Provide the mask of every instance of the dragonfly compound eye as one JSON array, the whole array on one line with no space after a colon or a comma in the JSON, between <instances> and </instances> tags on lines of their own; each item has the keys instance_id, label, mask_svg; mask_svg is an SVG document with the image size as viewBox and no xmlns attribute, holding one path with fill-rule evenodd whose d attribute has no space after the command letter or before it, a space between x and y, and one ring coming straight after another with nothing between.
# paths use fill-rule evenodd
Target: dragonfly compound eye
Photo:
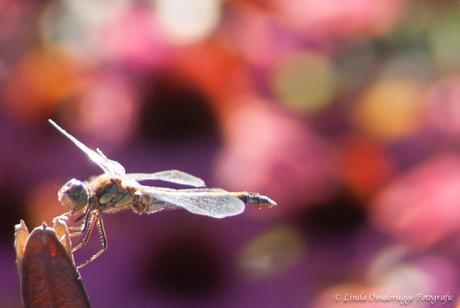
<instances>
[{"instance_id":1,"label":"dragonfly compound eye","mask_svg":"<svg viewBox=\"0 0 460 308\"><path fill-rule=\"evenodd\" d=\"M61 203L72 212L78 212L84 208L88 205L89 197L89 193L88 189L84 183L76 179L71 179L59 190L58 194L58 198Z\"/></svg>"}]
</instances>

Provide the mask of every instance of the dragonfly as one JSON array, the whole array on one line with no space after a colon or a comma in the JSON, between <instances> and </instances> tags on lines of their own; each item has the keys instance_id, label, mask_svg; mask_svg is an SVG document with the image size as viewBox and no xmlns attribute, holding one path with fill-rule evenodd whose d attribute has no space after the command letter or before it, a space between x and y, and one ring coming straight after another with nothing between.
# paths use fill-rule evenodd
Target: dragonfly
<instances>
[{"instance_id":1,"label":"dragonfly","mask_svg":"<svg viewBox=\"0 0 460 308\"><path fill-rule=\"evenodd\" d=\"M55 218L80 223L76 226L69 225L70 237L83 235L81 242L72 249L72 253L87 244L95 227L101 236L102 246L99 251L77 268L82 268L102 254L107 248L107 240L102 217L102 213L115 213L128 208L139 214L150 214L165 210L184 209L194 214L218 218L234 216L242 213L247 205L253 205L259 208L276 206L276 202L266 196L257 193L244 191L238 192L229 192L220 188L206 188L203 180L185 172L177 170L169 170L153 173L126 173L125 169L119 162L109 159L98 149L92 150L56 124L53 120L49 119L50 123L58 130L68 138L105 172L84 182L74 178L63 185L58 192L58 200L69 211ZM164 187L142 185L138 182L146 180L157 180L194 187L190 188L176 189Z\"/></svg>"}]
</instances>

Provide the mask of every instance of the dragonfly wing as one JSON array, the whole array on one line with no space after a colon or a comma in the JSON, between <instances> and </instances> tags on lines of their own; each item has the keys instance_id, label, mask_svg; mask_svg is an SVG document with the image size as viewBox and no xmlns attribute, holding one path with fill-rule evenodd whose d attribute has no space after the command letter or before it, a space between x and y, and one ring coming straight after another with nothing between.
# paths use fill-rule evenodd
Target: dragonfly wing
<instances>
[{"instance_id":1,"label":"dragonfly wing","mask_svg":"<svg viewBox=\"0 0 460 308\"><path fill-rule=\"evenodd\" d=\"M62 133L67 137L85 153L86 153L91 160L104 170L105 173L112 175L124 175L125 171L124 167L119 163L113 160L108 159L98 148L97 152L89 148L81 142L67 132L50 119L49 118L49 122Z\"/></svg>"},{"instance_id":2,"label":"dragonfly wing","mask_svg":"<svg viewBox=\"0 0 460 308\"><path fill-rule=\"evenodd\" d=\"M201 179L190 174L177 170L167 170L162 172L152 173L132 173L124 175L122 179L138 181L151 180L160 180L174 183L183 185L187 185L197 187L205 187L205 182Z\"/></svg>"},{"instance_id":3,"label":"dragonfly wing","mask_svg":"<svg viewBox=\"0 0 460 308\"><path fill-rule=\"evenodd\" d=\"M215 218L221 218L238 215L244 211L245 205L241 200L222 189L183 189L179 190L167 189L160 189L156 187L144 187L144 191L152 197L182 208L192 213L200 215L209 216Z\"/></svg>"}]
</instances>

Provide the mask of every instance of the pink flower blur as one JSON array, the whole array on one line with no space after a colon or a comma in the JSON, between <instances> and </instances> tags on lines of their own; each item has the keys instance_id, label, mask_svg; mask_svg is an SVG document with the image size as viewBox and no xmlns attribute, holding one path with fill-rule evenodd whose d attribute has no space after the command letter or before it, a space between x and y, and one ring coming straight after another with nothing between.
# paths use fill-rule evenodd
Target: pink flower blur
<instances>
[{"instance_id":1,"label":"pink flower blur","mask_svg":"<svg viewBox=\"0 0 460 308\"><path fill-rule=\"evenodd\" d=\"M371 221L379 228L393 234L401 241L415 248L425 248L441 240L456 230L460 225L460 177L460 157L452 155L445 155L433 159L421 165L393 183L376 197L371 206Z\"/></svg>"},{"instance_id":2,"label":"pink flower blur","mask_svg":"<svg viewBox=\"0 0 460 308\"><path fill-rule=\"evenodd\" d=\"M106 57L112 61L120 61L136 67L154 66L159 65L167 58L167 54L171 47L165 41L166 39L164 31L160 27L153 10L147 7L133 7L125 12L115 21L113 26L108 28L106 40L101 44L101 48L105 49Z\"/></svg>"},{"instance_id":3,"label":"pink flower blur","mask_svg":"<svg viewBox=\"0 0 460 308\"><path fill-rule=\"evenodd\" d=\"M433 128L456 136L456 134L460 133L460 104L458 103L460 99L460 76L452 76L440 80L433 84L427 97L426 118L429 125Z\"/></svg>"},{"instance_id":4,"label":"pink flower blur","mask_svg":"<svg viewBox=\"0 0 460 308\"><path fill-rule=\"evenodd\" d=\"M288 1L274 1L273 4L281 12L282 22L295 29L307 31L315 36L354 35L364 34L371 36L383 34L392 28L406 5L406 1L396 0L328 0L324 1L306 0L290 0Z\"/></svg>"}]
</instances>

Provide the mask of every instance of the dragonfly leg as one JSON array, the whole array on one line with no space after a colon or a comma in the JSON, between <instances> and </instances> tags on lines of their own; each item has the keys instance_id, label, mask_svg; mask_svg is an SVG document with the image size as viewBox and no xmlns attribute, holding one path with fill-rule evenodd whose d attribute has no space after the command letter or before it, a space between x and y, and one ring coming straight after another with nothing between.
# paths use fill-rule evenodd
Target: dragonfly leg
<instances>
[{"instance_id":1,"label":"dragonfly leg","mask_svg":"<svg viewBox=\"0 0 460 308\"><path fill-rule=\"evenodd\" d=\"M88 209L88 210L84 212L79 216L75 218L70 217L70 215L73 213L71 212L65 214L63 214L67 216L67 219L73 222L78 222L84 218L88 216L88 214L90 211L90 209Z\"/></svg>"},{"instance_id":2,"label":"dragonfly leg","mask_svg":"<svg viewBox=\"0 0 460 308\"><path fill-rule=\"evenodd\" d=\"M98 230L101 236L102 242L102 246L100 250L89 259L85 262L77 267L79 269L85 266L89 263L91 262L103 253L107 248L107 240L102 218L99 212L94 215L95 217L93 218L97 227ZM94 226L93 222L92 224L91 222L91 231ZM89 234L90 230L88 230ZM85 238L87 237L86 235Z\"/></svg>"},{"instance_id":3,"label":"dragonfly leg","mask_svg":"<svg viewBox=\"0 0 460 308\"><path fill-rule=\"evenodd\" d=\"M70 234L71 237L80 235L84 233L86 233L85 234L81 242L71 250L74 252L85 245L86 245L90 237L95 225L97 220L100 216L99 212L94 212L96 213L88 214L87 216L84 223L79 230Z\"/></svg>"},{"instance_id":4,"label":"dragonfly leg","mask_svg":"<svg viewBox=\"0 0 460 308\"><path fill-rule=\"evenodd\" d=\"M70 217L74 214L72 212L68 212L56 217L52 220L54 224L58 219L62 219L66 221L77 222L81 221L84 217L85 219L83 224L79 226L75 226L69 225L67 227L68 230L78 230L74 232L71 232L70 236L77 236L85 232L87 228L89 217L92 215L89 215L92 209L88 209L79 216L75 218Z\"/></svg>"}]
</instances>

